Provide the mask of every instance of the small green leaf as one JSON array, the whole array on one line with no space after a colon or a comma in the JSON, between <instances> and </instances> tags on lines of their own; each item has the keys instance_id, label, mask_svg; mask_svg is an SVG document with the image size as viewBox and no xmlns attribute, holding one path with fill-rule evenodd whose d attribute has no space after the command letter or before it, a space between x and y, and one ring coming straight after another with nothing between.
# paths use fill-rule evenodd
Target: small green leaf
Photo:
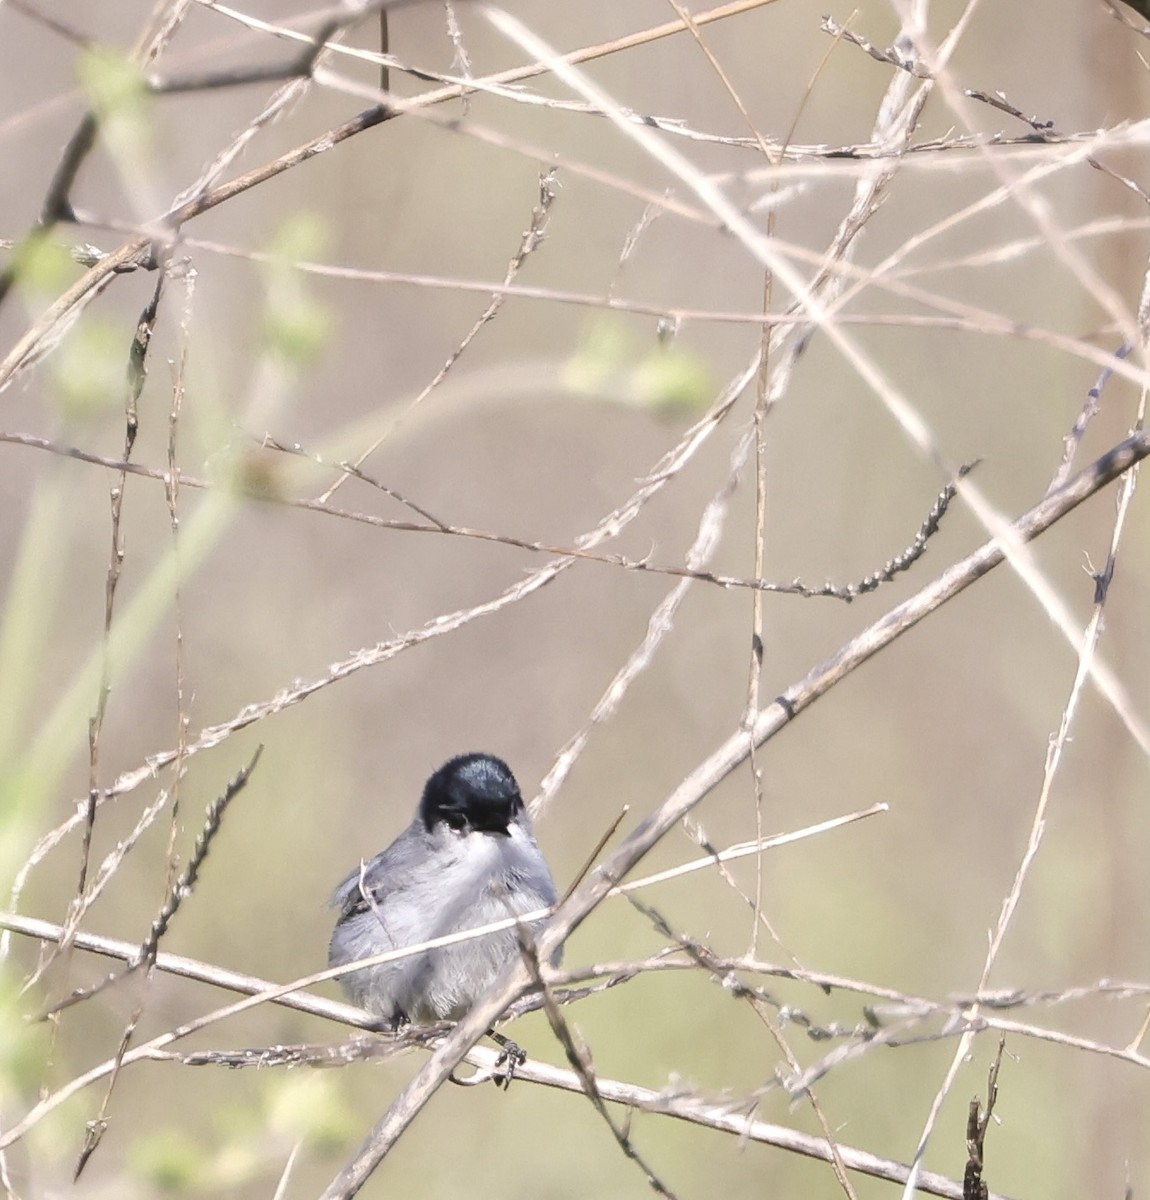
<instances>
[{"instance_id":1,"label":"small green leaf","mask_svg":"<svg viewBox=\"0 0 1150 1200\"><path fill-rule=\"evenodd\" d=\"M564 381L566 386L577 393L595 397L601 396L612 390L611 384L624 370L632 349L630 341L620 322L612 317L603 317L591 321L586 328L581 344L568 361L564 371Z\"/></svg>"},{"instance_id":2,"label":"small green leaf","mask_svg":"<svg viewBox=\"0 0 1150 1200\"><path fill-rule=\"evenodd\" d=\"M681 411L696 412L706 407L713 395L714 386L710 373L702 359L690 352L672 347L659 347L646 356L636 367L632 376L633 384L640 401L664 414L670 415Z\"/></svg>"},{"instance_id":3,"label":"small green leaf","mask_svg":"<svg viewBox=\"0 0 1150 1200\"><path fill-rule=\"evenodd\" d=\"M146 81L139 67L130 59L106 47L93 47L82 53L77 61L77 72L80 83L86 92L95 113L103 121L127 113L140 114L148 96Z\"/></svg>"},{"instance_id":4,"label":"small green leaf","mask_svg":"<svg viewBox=\"0 0 1150 1200\"><path fill-rule=\"evenodd\" d=\"M21 284L34 293L56 296L70 283L77 273L76 264L65 247L42 236L32 235L16 247L14 253L16 274Z\"/></svg>"},{"instance_id":5,"label":"small green leaf","mask_svg":"<svg viewBox=\"0 0 1150 1200\"><path fill-rule=\"evenodd\" d=\"M131 1171L157 1191L169 1194L176 1194L194 1189L203 1180L206 1157L203 1148L181 1129L168 1128L150 1136L135 1136L128 1147L128 1164Z\"/></svg>"},{"instance_id":6,"label":"small green leaf","mask_svg":"<svg viewBox=\"0 0 1150 1200\"><path fill-rule=\"evenodd\" d=\"M98 317L86 316L67 336L50 360L53 380L65 415L69 420L85 420L101 417L123 405L126 385L125 378L128 350L123 330Z\"/></svg>"},{"instance_id":7,"label":"small green leaf","mask_svg":"<svg viewBox=\"0 0 1150 1200\"><path fill-rule=\"evenodd\" d=\"M269 1098L269 1124L272 1129L283 1134L293 1142L305 1139L323 1153L341 1148L361 1123L357 1114L344 1097L338 1081L330 1074L313 1073L307 1076L288 1076Z\"/></svg>"},{"instance_id":8,"label":"small green leaf","mask_svg":"<svg viewBox=\"0 0 1150 1200\"><path fill-rule=\"evenodd\" d=\"M271 257L264 270L267 293L267 303L263 319L264 341L270 352L291 364L301 366L315 361L330 343L336 321L332 309L313 295L308 286L308 280L295 266L296 262L321 256L327 240L327 224L311 213L296 213L281 224L272 236L267 253Z\"/></svg>"},{"instance_id":9,"label":"small green leaf","mask_svg":"<svg viewBox=\"0 0 1150 1200\"><path fill-rule=\"evenodd\" d=\"M270 265L271 270L281 266L290 267L299 261L323 257L329 241L329 227L327 221L317 214L305 211L299 211L288 216L276 227L266 248L267 255L274 260Z\"/></svg>"},{"instance_id":10,"label":"small green leaf","mask_svg":"<svg viewBox=\"0 0 1150 1200\"><path fill-rule=\"evenodd\" d=\"M667 414L685 410L695 411L705 406L712 397L714 385L705 362L692 352L672 344L650 344L631 336L618 318L609 315L598 318L589 324L581 345L565 366L564 381L568 388L579 394Z\"/></svg>"},{"instance_id":11,"label":"small green leaf","mask_svg":"<svg viewBox=\"0 0 1150 1200\"><path fill-rule=\"evenodd\" d=\"M334 314L329 306L307 295L299 288L283 286L269 294L264 320L264 336L268 349L274 354L297 366L307 365L317 360L330 343L335 324Z\"/></svg>"},{"instance_id":12,"label":"small green leaf","mask_svg":"<svg viewBox=\"0 0 1150 1200\"><path fill-rule=\"evenodd\" d=\"M138 184L150 178L154 161L151 143L152 123L152 99L140 67L129 58L105 47L97 47L86 52L79 58L77 70L81 85L88 94L92 110L98 121L101 144L109 151L123 175Z\"/></svg>"}]
</instances>

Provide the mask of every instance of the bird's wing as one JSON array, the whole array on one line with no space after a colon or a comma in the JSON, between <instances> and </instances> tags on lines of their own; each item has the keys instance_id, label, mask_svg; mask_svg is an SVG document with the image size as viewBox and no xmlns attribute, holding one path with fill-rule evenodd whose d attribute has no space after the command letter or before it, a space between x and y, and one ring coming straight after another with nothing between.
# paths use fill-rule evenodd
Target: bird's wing
<instances>
[{"instance_id":1,"label":"bird's wing","mask_svg":"<svg viewBox=\"0 0 1150 1200\"><path fill-rule=\"evenodd\" d=\"M336 888L331 898L330 905L339 909L339 923L383 904L389 895L404 888L418 859L419 841L424 831L414 823L386 849L350 873Z\"/></svg>"}]
</instances>

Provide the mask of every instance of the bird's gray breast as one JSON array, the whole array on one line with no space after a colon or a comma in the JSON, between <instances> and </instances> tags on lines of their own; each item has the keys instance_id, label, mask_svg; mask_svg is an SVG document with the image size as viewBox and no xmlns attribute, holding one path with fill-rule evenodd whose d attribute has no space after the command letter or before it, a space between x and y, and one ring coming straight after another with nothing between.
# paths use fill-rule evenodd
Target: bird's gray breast
<instances>
[{"instance_id":1,"label":"bird's gray breast","mask_svg":"<svg viewBox=\"0 0 1150 1200\"><path fill-rule=\"evenodd\" d=\"M376 902L345 917L337 926L330 951L333 964L422 943L553 905L556 897L553 881L533 837L519 824L513 824L509 835L455 832L442 825L429 832L416 822L364 872L364 883ZM345 986L354 1001L390 1020L400 1015L417 1022L460 1017L520 951L519 935L514 927L430 950L345 977ZM361 890L358 872L336 894L346 913Z\"/></svg>"}]
</instances>

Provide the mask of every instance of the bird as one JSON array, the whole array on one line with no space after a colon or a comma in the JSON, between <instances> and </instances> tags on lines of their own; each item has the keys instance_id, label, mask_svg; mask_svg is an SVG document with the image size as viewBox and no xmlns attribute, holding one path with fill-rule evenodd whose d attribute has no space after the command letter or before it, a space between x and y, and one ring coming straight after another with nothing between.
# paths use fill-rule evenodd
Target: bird
<instances>
[{"instance_id":1,"label":"bird","mask_svg":"<svg viewBox=\"0 0 1150 1200\"><path fill-rule=\"evenodd\" d=\"M329 948L329 964L334 967L556 905L557 894L552 875L538 845L514 775L504 761L488 753L470 753L451 758L428 777L413 821L386 849L351 872L335 890L330 904L339 910ZM350 1001L377 1016L385 1029L460 1019L521 951L519 932L514 927L345 974L340 980Z\"/></svg>"}]
</instances>

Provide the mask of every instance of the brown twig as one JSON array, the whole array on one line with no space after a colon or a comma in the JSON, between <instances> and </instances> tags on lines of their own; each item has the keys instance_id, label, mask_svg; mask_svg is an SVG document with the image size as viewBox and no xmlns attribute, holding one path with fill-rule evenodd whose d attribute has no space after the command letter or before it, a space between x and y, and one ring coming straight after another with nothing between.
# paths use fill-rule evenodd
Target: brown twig
<instances>
[{"instance_id":1,"label":"brown twig","mask_svg":"<svg viewBox=\"0 0 1150 1200\"><path fill-rule=\"evenodd\" d=\"M432 379L405 408L401 416L390 424L388 429L359 454L350 468L325 489L319 498L320 504L326 504L350 475L358 473L363 464L386 440L407 417L437 389L484 327L494 320L506 302L507 292L501 289L493 294L486 307ZM540 176L537 202L532 211L529 225L508 265L502 285L503 289L510 288L529 256L541 246L545 238L548 218L557 195L557 171L553 168Z\"/></svg>"},{"instance_id":2,"label":"brown twig","mask_svg":"<svg viewBox=\"0 0 1150 1200\"><path fill-rule=\"evenodd\" d=\"M998 1097L998 1076L1005 1048L1005 1034L1000 1039L996 1055L989 1071L985 1109L977 1096L971 1100L968 1118L967 1135L968 1160L963 1179L963 1200L988 1200L989 1190L983 1176L985 1165L985 1138Z\"/></svg>"},{"instance_id":3,"label":"brown twig","mask_svg":"<svg viewBox=\"0 0 1150 1200\"><path fill-rule=\"evenodd\" d=\"M637 1165L656 1194L672 1200L676 1197L635 1146L627 1126L618 1124L609 1111L600 1088L589 1049L578 1040L557 1004L543 975L529 928L521 924L517 928L522 958L534 985L541 994L543 1009L551 1029L573 1071L579 1080L584 1094L607 1127L625 1157Z\"/></svg>"},{"instance_id":4,"label":"brown twig","mask_svg":"<svg viewBox=\"0 0 1150 1200\"><path fill-rule=\"evenodd\" d=\"M168 894L147 935L125 972L113 974L96 985L75 990L67 997L51 1006L43 1016L53 1016L77 1003L87 1000L141 967L149 971L156 959L159 944L183 903L194 891L201 870L213 843L222 826L223 818L231 802L246 786L263 750L260 745L247 765L232 778L225 789L208 808L202 829L186 866Z\"/></svg>"},{"instance_id":5,"label":"brown twig","mask_svg":"<svg viewBox=\"0 0 1150 1200\"><path fill-rule=\"evenodd\" d=\"M1057 470L1051 482L1049 490L1053 491L1064 484L1072 472L1074 459L1085 435L1087 427L1099 411L1102 393L1114 374L1113 366L1107 365L1103 369L1095 383L1090 389L1082 408L1071 429L1064 439L1063 454ZM1117 349L1114 353L1115 360L1125 360L1133 349L1128 343Z\"/></svg>"},{"instance_id":6,"label":"brown twig","mask_svg":"<svg viewBox=\"0 0 1150 1200\"><path fill-rule=\"evenodd\" d=\"M781 1008L774 998L744 984L719 964L718 956L702 943L675 931L665 917L653 907L628 894L629 902L651 922L662 935L676 944L699 966L737 998L745 1000L768 1028L776 1044L785 1057L791 1074L798 1074L800 1069L798 1060L783 1035L780 1026L768 1010ZM848 1200L858 1200L847 1174L846 1167L827 1118L813 1091L807 1087L802 1093L810 1105L830 1151L831 1163L836 1179ZM794 1012L787 1011L788 1020L794 1020ZM811 1032L811 1023L806 1022L807 1033Z\"/></svg>"}]
</instances>

